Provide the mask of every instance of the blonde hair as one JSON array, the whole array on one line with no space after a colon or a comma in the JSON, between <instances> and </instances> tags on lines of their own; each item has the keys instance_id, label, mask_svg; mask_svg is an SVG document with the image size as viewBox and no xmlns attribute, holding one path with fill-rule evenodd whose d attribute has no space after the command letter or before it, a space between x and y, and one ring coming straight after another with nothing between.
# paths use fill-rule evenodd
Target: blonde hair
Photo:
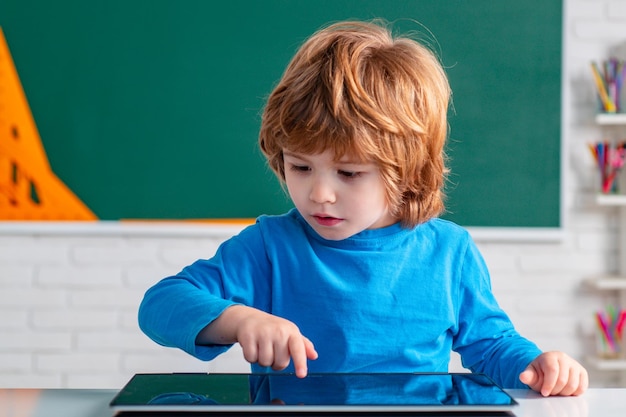
<instances>
[{"instance_id":1,"label":"blonde hair","mask_svg":"<svg viewBox=\"0 0 626 417\"><path fill-rule=\"evenodd\" d=\"M305 154L315 154L331 150L338 160L346 154L363 162L374 162L379 167L386 189L386 195L391 212L406 227L412 227L442 213L444 209L443 187L446 175L444 146L448 132L447 117L450 89L446 75L435 54L416 41L405 37L394 38L389 29L379 24L371 22L348 21L331 25L315 33L302 45L289 64L279 83L270 95L263 114L259 138L260 147L276 175L284 182L283 149Z\"/></svg>"}]
</instances>

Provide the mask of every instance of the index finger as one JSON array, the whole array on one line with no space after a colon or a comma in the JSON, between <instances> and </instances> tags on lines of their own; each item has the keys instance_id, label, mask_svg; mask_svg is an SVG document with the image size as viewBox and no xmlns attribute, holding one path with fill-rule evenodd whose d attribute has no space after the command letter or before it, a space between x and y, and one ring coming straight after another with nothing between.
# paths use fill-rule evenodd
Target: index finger
<instances>
[{"instance_id":1,"label":"index finger","mask_svg":"<svg viewBox=\"0 0 626 417\"><path fill-rule=\"evenodd\" d=\"M545 364L541 367L541 371L543 375L543 379L540 391L543 396L547 396L551 395L557 383L559 376L559 367L549 366L544 369Z\"/></svg>"},{"instance_id":2,"label":"index finger","mask_svg":"<svg viewBox=\"0 0 626 417\"><path fill-rule=\"evenodd\" d=\"M302 378L306 377L308 372L306 347L305 346L305 338L301 336L302 337L291 337L288 344L289 348L289 353L292 359L294 365L295 371L297 377Z\"/></svg>"}]
</instances>

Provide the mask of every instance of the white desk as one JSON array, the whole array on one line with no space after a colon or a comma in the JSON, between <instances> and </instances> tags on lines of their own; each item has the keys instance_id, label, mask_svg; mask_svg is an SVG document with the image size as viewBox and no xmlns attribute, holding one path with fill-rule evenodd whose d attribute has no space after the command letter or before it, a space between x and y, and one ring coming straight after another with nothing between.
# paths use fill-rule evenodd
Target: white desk
<instances>
[{"instance_id":1,"label":"white desk","mask_svg":"<svg viewBox=\"0 0 626 417\"><path fill-rule=\"evenodd\" d=\"M0 417L111 417L112 413L108 406L109 402L117 392L113 390L51 389L40 390L34 389L0 389ZM508 390L521 404L514 412L516 417L626 417L626 389L591 389L582 396L578 397L554 397L544 398L530 390Z\"/></svg>"}]
</instances>

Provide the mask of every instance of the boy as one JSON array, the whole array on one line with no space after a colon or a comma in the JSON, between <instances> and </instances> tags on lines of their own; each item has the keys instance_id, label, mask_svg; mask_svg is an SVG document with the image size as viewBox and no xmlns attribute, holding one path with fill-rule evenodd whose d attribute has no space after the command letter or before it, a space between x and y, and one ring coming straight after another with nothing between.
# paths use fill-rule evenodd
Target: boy
<instances>
[{"instance_id":1,"label":"boy","mask_svg":"<svg viewBox=\"0 0 626 417\"><path fill-rule=\"evenodd\" d=\"M281 216L260 216L256 223L222 244L213 258L195 262L176 275L162 280L147 292L139 311L140 327L159 344L178 347L201 359L210 360L237 342L255 372L290 371L303 378L309 372L446 372L451 350L458 351L466 368L487 374L506 388L529 386L545 395L580 395L588 385L587 372L580 364L562 352L541 352L536 345L519 335L491 292L489 275L483 259L465 229L437 217L444 209L442 191L446 173L444 146L447 135L447 113L450 91L446 75L434 54L414 40L394 37L378 23L341 22L322 29L305 42L292 60L264 110L259 142L270 166L284 183L296 208Z\"/></svg>"}]
</instances>

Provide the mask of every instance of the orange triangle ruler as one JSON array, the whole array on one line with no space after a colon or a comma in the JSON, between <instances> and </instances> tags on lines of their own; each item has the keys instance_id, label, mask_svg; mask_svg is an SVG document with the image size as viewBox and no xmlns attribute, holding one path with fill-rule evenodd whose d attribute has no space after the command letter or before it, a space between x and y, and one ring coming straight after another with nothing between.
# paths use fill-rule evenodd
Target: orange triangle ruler
<instances>
[{"instance_id":1,"label":"orange triangle ruler","mask_svg":"<svg viewBox=\"0 0 626 417\"><path fill-rule=\"evenodd\" d=\"M30 109L1 28L0 29L0 220L97 220L95 214L55 175L50 166Z\"/></svg>"}]
</instances>

